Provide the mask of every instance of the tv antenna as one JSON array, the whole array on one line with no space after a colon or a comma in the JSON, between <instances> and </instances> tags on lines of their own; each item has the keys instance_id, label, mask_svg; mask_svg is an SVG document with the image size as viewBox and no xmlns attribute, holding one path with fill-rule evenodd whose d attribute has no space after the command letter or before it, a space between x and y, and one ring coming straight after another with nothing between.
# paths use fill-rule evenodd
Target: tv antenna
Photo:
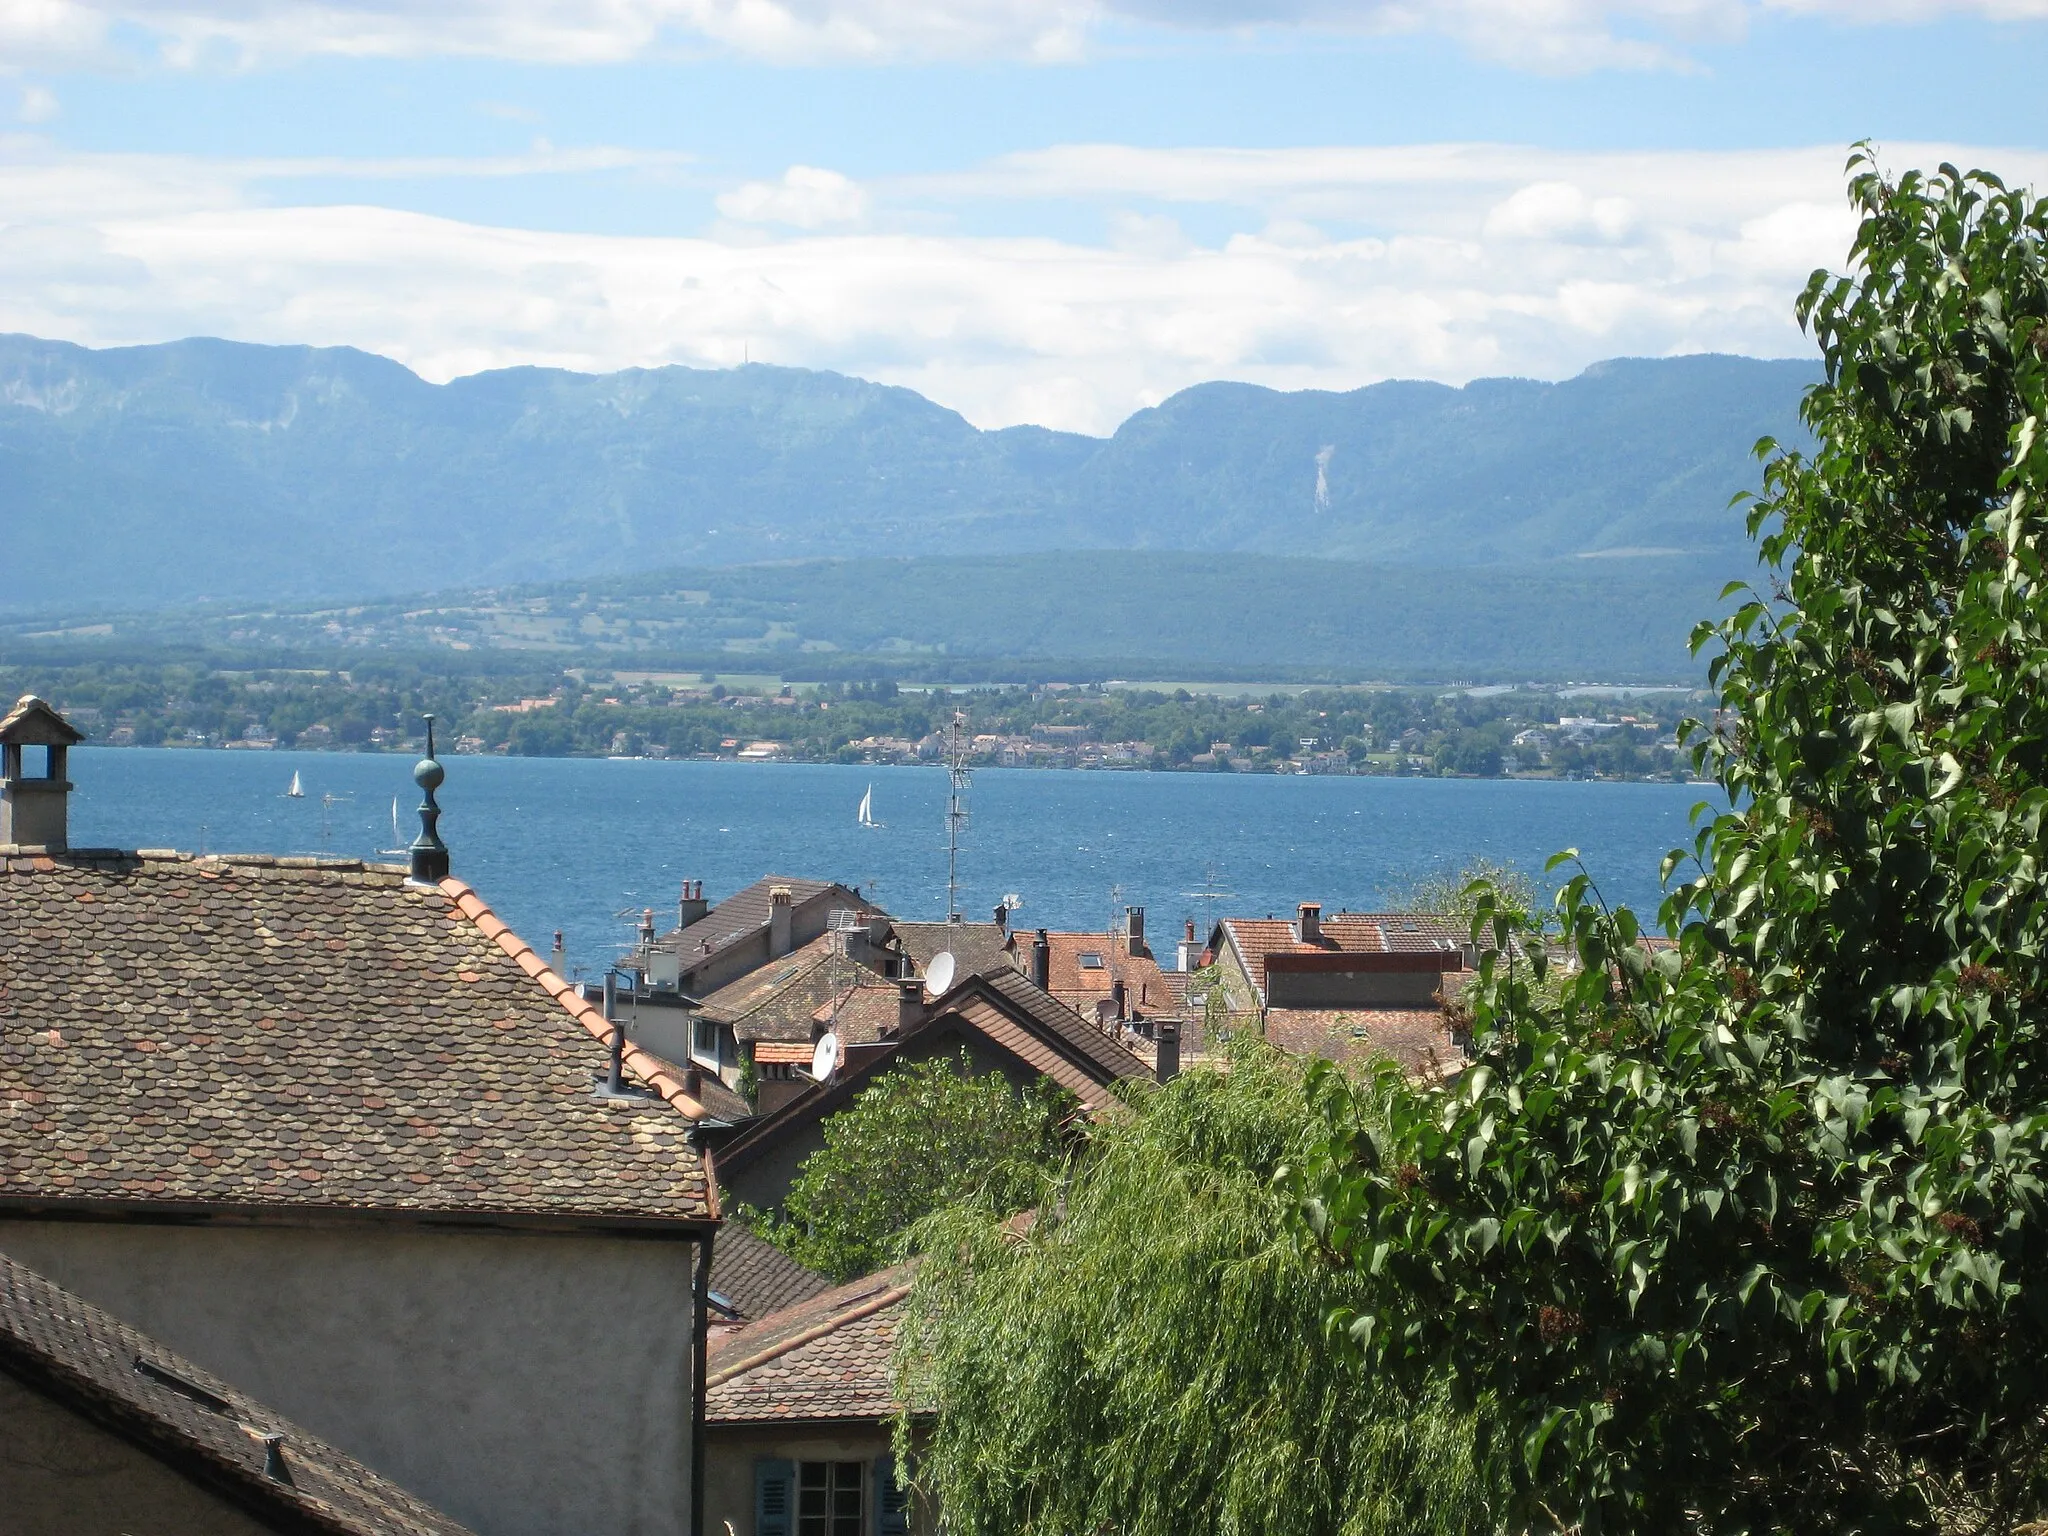
<instances>
[{"instance_id":1,"label":"tv antenna","mask_svg":"<svg viewBox=\"0 0 2048 1536\"><path fill-rule=\"evenodd\" d=\"M971 771L968 766L967 716L963 710L956 709L948 728L946 746L949 777L949 795L946 815L948 862L947 897L947 922L960 922L961 916L958 889L957 861L961 838L969 819L966 796L971 782Z\"/></svg>"},{"instance_id":2,"label":"tv antenna","mask_svg":"<svg viewBox=\"0 0 2048 1536\"><path fill-rule=\"evenodd\" d=\"M1205 868L1204 879L1201 887L1180 893L1183 897L1206 902L1207 931L1213 932L1215 924L1215 905L1218 900L1236 897L1237 892L1222 887L1220 883L1220 872L1213 863Z\"/></svg>"}]
</instances>

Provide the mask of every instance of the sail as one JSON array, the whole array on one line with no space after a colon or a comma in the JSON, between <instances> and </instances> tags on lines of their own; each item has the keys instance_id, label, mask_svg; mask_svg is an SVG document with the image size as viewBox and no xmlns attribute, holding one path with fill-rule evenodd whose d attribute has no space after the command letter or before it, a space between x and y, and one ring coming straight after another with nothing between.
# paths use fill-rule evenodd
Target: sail
<instances>
[{"instance_id":1,"label":"sail","mask_svg":"<svg viewBox=\"0 0 2048 1536\"><path fill-rule=\"evenodd\" d=\"M872 810L872 785L869 785L861 800L858 812L858 823L863 826L870 826L875 825Z\"/></svg>"},{"instance_id":2,"label":"sail","mask_svg":"<svg viewBox=\"0 0 2048 1536\"><path fill-rule=\"evenodd\" d=\"M287 793L289 797L302 798L304 794L300 774L295 770Z\"/></svg>"}]
</instances>

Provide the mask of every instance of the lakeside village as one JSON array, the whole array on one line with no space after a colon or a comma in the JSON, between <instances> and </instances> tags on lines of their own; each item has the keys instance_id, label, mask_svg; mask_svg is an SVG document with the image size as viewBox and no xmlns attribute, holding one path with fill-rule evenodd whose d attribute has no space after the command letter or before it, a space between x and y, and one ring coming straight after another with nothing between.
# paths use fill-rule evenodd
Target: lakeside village
<instances>
[{"instance_id":1,"label":"lakeside village","mask_svg":"<svg viewBox=\"0 0 2048 1536\"><path fill-rule=\"evenodd\" d=\"M53 1532L88 1492L101 1528L512 1536L631 1530L654 1536L901 1536L936 1530L939 1511L899 1474L931 1420L902 1412L892 1361L913 1269L825 1275L729 1218L781 1208L837 1121L899 1075L963 1064L1025 1096L1056 1094L1067 1124L1121 1114L1133 1089L1212 1064L1225 1033L1252 1029L1289 1054L1444 1073L1465 1048L1454 1000L1479 963L1464 922L1428 913L1327 913L1310 893L1282 916L1230 916L1156 936L1134 906L1106 933L1014 929L1001 906L982 920L905 921L826 872L773 873L730 893L687 881L600 982L584 983L498 919L438 833L438 794L462 788L425 743L419 832L404 863L71 848L67 805L84 731L53 706L27 696L0 723L0 1216L0 1412L36 1452L0 1459L0 1505Z\"/></svg>"},{"instance_id":2,"label":"lakeside village","mask_svg":"<svg viewBox=\"0 0 2048 1536\"><path fill-rule=\"evenodd\" d=\"M1538 685L1438 689L1356 685L1255 691L1091 683L924 689L891 682L788 684L776 678L584 672L505 677L423 673L398 664L331 671L97 666L37 667L0 667L0 687L32 688L53 699L93 743L111 745L418 752L420 715L435 712L453 752L663 758L754 762L937 763L944 754L941 735L955 709L968 713L972 765L1068 769L1629 779L1690 777L1690 761L1676 731L1702 698L1685 689L1560 689Z\"/></svg>"}]
</instances>

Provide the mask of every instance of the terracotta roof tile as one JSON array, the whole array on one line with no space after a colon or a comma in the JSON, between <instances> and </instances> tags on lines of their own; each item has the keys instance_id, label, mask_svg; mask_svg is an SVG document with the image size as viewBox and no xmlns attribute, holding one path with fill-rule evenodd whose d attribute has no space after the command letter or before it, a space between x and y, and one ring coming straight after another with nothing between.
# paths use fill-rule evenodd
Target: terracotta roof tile
<instances>
[{"instance_id":1,"label":"terracotta roof tile","mask_svg":"<svg viewBox=\"0 0 2048 1536\"><path fill-rule=\"evenodd\" d=\"M897 1030L901 1009L899 988L893 983L869 983L849 986L813 1014L812 1022L818 1032L829 1027L846 1044L874 1044L893 1036Z\"/></svg>"},{"instance_id":2,"label":"terracotta roof tile","mask_svg":"<svg viewBox=\"0 0 2048 1536\"><path fill-rule=\"evenodd\" d=\"M1307 944L1297 939L1295 922L1274 918L1262 919L1228 918L1221 922L1263 996L1267 985L1265 959L1268 954L1360 954L1421 953L1460 949L1469 937L1469 925L1460 919L1430 914L1396 913L1339 913L1321 917L1321 943Z\"/></svg>"},{"instance_id":3,"label":"terracotta roof tile","mask_svg":"<svg viewBox=\"0 0 2048 1536\"><path fill-rule=\"evenodd\" d=\"M0 1255L0 1369L129 1439L175 1467L267 1513L280 1529L304 1529L346 1536L468 1536L464 1527L272 1411L24 1266ZM280 1450L289 1482L267 1474L264 1434L282 1435Z\"/></svg>"},{"instance_id":4,"label":"terracotta roof tile","mask_svg":"<svg viewBox=\"0 0 2048 1536\"><path fill-rule=\"evenodd\" d=\"M707 1362L707 1423L812 1422L840 1419L880 1420L897 1412L889 1371L902 1305L910 1290L915 1267L906 1264L824 1292L719 1339Z\"/></svg>"},{"instance_id":5,"label":"terracotta roof tile","mask_svg":"<svg viewBox=\"0 0 2048 1536\"><path fill-rule=\"evenodd\" d=\"M544 970L537 980L520 957L531 951L508 930L488 939L477 919L490 911L461 881L412 887L398 868L332 861L86 854L8 863L0 884L0 1098L15 1132L0 1138L0 1202L41 1206L79 1201L401 1211L639 1221L701 1220L716 1213L703 1159L685 1138L701 1106L685 1092L680 1074L636 1047L626 1052L627 1070L661 1095L640 1107L594 1101L609 1033L598 1011Z\"/></svg>"},{"instance_id":6,"label":"terracotta roof tile","mask_svg":"<svg viewBox=\"0 0 2048 1536\"><path fill-rule=\"evenodd\" d=\"M736 1305L745 1319L758 1320L832 1289L829 1279L802 1265L742 1226L726 1224L715 1238L709 1288Z\"/></svg>"}]
</instances>

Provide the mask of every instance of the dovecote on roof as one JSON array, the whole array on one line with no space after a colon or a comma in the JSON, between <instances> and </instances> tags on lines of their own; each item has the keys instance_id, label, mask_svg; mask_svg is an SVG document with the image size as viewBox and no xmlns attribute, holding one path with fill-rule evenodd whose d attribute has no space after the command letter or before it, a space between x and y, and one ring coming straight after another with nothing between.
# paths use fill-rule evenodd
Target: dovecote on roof
<instances>
[{"instance_id":1,"label":"dovecote on roof","mask_svg":"<svg viewBox=\"0 0 2048 1536\"><path fill-rule=\"evenodd\" d=\"M0 847L62 850L68 846L68 748L85 737L46 702L33 695L24 695L0 722ZM41 748L41 762L30 763L25 748Z\"/></svg>"}]
</instances>

